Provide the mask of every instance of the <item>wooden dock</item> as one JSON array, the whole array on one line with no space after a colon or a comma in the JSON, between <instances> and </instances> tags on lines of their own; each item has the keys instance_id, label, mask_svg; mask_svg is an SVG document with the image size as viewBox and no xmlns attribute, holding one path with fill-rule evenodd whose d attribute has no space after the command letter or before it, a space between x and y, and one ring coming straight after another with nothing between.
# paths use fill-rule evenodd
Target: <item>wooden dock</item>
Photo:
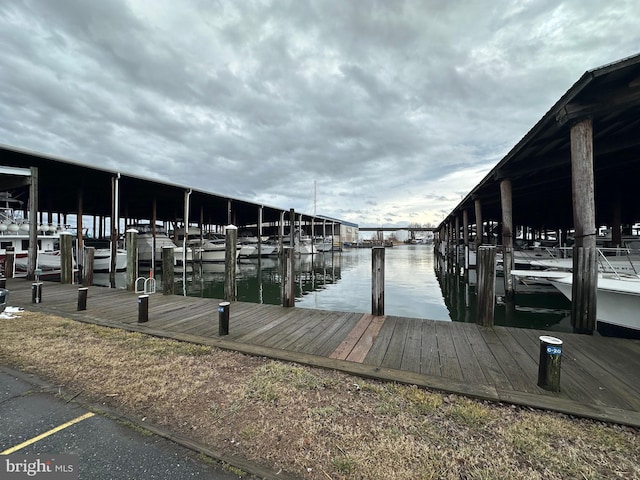
<instances>
[{"instance_id":1,"label":"wooden dock","mask_svg":"<svg viewBox=\"0 0 640 480\"><path fill-rule=\"evenodd\" d=\"M549 392L537 386L540 335L558 335L552 332L505 327L481 328L475 324L316 310L239 302L231 302L229 336L218 336L218 303L222 300L155 294L149 296L148 323L138 323L138 294L123 290L89 287L86 311L77 312L78 286L45 281L42 288L42 303L32 303L32 283L21 279L8 279L9 305L49 313L82 321L209 345L272 358L342 371L366 377L412 384L488 400L505 402L562 412L568 414L640 427L640 341L624 339L563 333L559 336L564 340L561 369L561 392Z\"/></svg>"}]
</instances>

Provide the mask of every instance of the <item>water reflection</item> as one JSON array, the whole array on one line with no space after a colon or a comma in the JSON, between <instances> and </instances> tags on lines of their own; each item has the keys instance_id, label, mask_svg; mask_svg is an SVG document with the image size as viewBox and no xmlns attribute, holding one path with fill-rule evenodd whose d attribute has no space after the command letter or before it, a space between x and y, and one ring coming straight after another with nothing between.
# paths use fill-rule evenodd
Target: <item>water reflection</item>
<instances>
[{"instance_id":1,"label":"water reflection","mask_svg":"<svg viewBox=\"0 0 640 480\"><path fill-rule=\"evenodd\" d=\"M258 258L254 259L241 259L236 267L237 300L246 302L279 305L281 301L281 288L282 266L279 258ZM315 255L301 255L295 258L295 294L297 301L309 292L323 289L328 284L336 283L340 278L340 255L328 253ZM189 296L220 299L224 297L224 291L225 267L223 263L196 263L188 264L186 270L176 269L175 275L176 283L176 291Z\"/></svg>"},{"instance_id":2,"label":"water reflection","mask_svg":"<svg viewBox=\"0 0 640 480\"><path fill-rule=\"evenodd\" d=\"M567 332L571 332L570 318L571 304L569 300L550 284L516 284L516 293L512 301L505 298L503 278L499 275L496 280L496 293L497 297L494 314L494 324L496 325ZM476 321L476 291L475 270L464 272L449 268L447 261L443 256L437 254L436 273L451 319L455 321L472 323Z\"/></svg>"},{"instance_id":3,"label":"water reflection","mask_svg":"<svg viewBox=\"0 0 640 480\"><path fill-rule=\"evenodd\" d=\"M443 257L434 253L430 245L403 245L385 249L385 314L390 315L448 321L476 322L476 291L475 270L455 272L449 269ZM341 252L299 256L295 260L295 288L296 306L336 311L369 313L371 308L371 249L354 249ZM571 303L552 286L534 285L527 287L518 284L514 302L505 302L502 286L502 277L497 277L497 301L495 309L495 324L499 325L562 331L572 331L569 323ZM245 302L280 305L282 267L278 258L242 259L237 265L237 299ZM222 299L224 295L224 264L220 263L187 264L186 270L175 269L175 293L189 296ZM109 274L93 274L96 284L109 285ZM116 288L126 288L126 273L117 272ZM162 292L161 273L156 272L157 291ZM148 270L139 272L143 276L148 276Z\"/></svg>"}]
</instances>

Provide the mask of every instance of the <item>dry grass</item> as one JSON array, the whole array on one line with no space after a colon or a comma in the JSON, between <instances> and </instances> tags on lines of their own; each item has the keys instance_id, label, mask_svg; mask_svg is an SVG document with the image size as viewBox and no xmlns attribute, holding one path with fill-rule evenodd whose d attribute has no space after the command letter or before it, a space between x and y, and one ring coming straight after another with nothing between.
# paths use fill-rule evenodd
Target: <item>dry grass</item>
<instances>
[{"instance_id":1,"label":"dry grass","mask_svg":"<svg viewBox=\"0 0 640 480\"><path fill-rule=\"evenodd\" d=\"M0 320L0 362L40 375L54 383L126 413L143 418L223 450L303 478L316 479L498 479L592 479L611 478L640 479L640 435L635 429L509 406L493 404L402 385L365 380L348 375L132 333L83 324L57 317L25 312L18 318Z\"/></svg>"}]
</instances>

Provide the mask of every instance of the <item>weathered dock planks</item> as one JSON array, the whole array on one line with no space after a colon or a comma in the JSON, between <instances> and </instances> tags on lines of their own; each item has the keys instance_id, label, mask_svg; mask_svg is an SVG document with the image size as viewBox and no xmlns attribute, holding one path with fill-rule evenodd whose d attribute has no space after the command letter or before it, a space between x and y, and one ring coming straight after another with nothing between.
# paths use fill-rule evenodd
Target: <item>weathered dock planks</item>
<instances>
[{"instance_id":1,"label":"weathered dock planks","mask_svg":"<svg viewBox=\"0 0 640 480\"><path fill-rule=\"evenodd\" d=\"M218 336L218 303L222 300L154 294L149 297L149 321L140 325L137 321L137 293L101 287L89 287L86 311L77 311L78 286L44 282L41 304L31 302L31 283L22 279L8 279L9 304L36 311L42 311L83 321L226 348L254 354L349 372L358 375L413 384L493 400L511 402L640 427L640 341L565 333L560 335L564 341L560 392L550 392L537 387L539 336L550 332L503 327L480 327L475 324L426 320L393 316L375 316L361 313L335 312L237 302L231 302L229 336Z\"/></svg>"}]
</instances>

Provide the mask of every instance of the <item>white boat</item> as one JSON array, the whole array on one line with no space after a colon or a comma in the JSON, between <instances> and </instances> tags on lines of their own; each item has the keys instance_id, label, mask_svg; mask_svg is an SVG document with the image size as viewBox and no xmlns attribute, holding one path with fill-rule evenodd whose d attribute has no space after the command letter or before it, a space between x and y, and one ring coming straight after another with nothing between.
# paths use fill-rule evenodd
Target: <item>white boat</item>
<instances>
[{"instance_id":1,"label":"white boat","mask_svg":"<svg viewBox=\"0 0 640 480\"><path fill-rule=\"evenodd\" d=\"M598 331L603 335L618 334L635 338L640 338L640 277L636 275L616 275L599 273L597 280L597 311L596 315ZM571 301L572 295L572 274L568 274L564 277L551 279L550 282L566 297Z\"/></svg>"},{"instance_id":2,"label":"white boat","mask_svg":"<svg viewBox=\"0 0 640 480\"><path fill-rule=\"evenodd\" d=\"M174 249L174 259L182 258L182 254L181 250L175 251L178 247L166 233L164 227L156 225L155 240L154 239L152 224L137 224L129 227L138 231L137 240L138 260L142 263L151 263L152 258L157 263L162 262L162 254L163 248L170 247Z\"/></svg>"},{"instance_id":3,"label":"white boat","mask_svg":"<svg viewBox=\"0 0 640 480\"><path fill-rule=\"evenodd\" d=\"M319 237L314 237L314 244L318 252L329 252L333 251L334 247L332 237L325 237L327 238Z\"/></svg>"},{"instance_id":4,"label":"white boat","mask_svg":"<svg viewBox=\"0 0 640 480\"><path fill-rule=\"evenodd\" d=\"M96 248L94 255L94 263L93 268L94 272L109 272L111 269L111 260L112 252L110 248ZM125 249L116 249L116 271L122 271L126 270L127 264L127 253Z\"/></svg>"}]
</instances>

